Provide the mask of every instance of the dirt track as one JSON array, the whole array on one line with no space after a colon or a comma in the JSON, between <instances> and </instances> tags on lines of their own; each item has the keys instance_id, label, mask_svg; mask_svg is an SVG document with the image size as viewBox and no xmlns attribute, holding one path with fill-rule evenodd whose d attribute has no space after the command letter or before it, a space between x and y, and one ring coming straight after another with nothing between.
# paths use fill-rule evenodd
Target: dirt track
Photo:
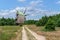
<instances>
[{"instance_id":1,"label":"dirt track","mask_svg":"<svg viewBox=\"0 0 60 40\"><path fill-rule=\"evenodd\" d=\"M26 26L24 26L22 31L22 40L28 40L28 38L26 33L27 33L26 30L29 31L36 38L36 40L46 40L44 36L39 35L29 29ZM25 30L25 29L27 29Z\"/></svg>"}]
</instances>

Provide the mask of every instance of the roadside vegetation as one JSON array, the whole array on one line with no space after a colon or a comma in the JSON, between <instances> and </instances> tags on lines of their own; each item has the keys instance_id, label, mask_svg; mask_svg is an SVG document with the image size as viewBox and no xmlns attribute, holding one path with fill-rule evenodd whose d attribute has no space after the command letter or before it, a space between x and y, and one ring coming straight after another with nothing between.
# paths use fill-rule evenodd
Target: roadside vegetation
<instances>
[{"instance_id":1,"label":"roadside vegetation","mask_svg":"<svg viewBox=\"0 0 60 40\"><path fill-rule=\"evenodd\" d=\"M26 25L26 24L30 25L31 24L35 24L37 26L44 26L44 29L42 30L51 31L55 31L55 27L60 27L60 14L55 14L57 15L49 16L43 16L41 19L37 20L26 20L24 24ZM16 21L15 23L16 20L12 18L6 18L2 17L1 19L0 17L0 26L12 25L16 25Z\"/></svg>"},{"instance_id":2,"label":"roadside vegetation","mask_svg":"<svg viewBox=\"0 0 60 40\"><path fill-rule=\"evenodd\" d=\"M46 40L60 40L60 27L55 27L55 30L57 31L43 31L41 30L45 28L42 26L37 27L36 25L27 25L28 28L33 31L40 35L47 37L46 38Z\"/></svg>"},{"instance_id":3,"label":"roadside vegetation","mask_svg":"<svg viewBox=\"0 0 60 40\"><path fill-rule=\"evenodd\" d=\"M22 27L16 26L0 26L0 40L12 40L13 39L14 40L17 36L19 32L17 31L22 29L20 28ZM20 36L20 38L21 38L21 37Z\"/></svg>"},{"instance_id":4,"label":"roadside vegetation","mask_svg":"<svg viewBox=\"0 0 60 40\"><path fill-rule=\"evenodd\" d=\"M28 20L28 23L27 22L25 22L27 24L27 27L33 31L35 31L37 34L45 36L47 40L60 40L60 14L52 15L52 16L44 16L41 19L35 21L35 20L33 21L33 20ZM31 25L32 23L33 25ZM31 22L31 23L30 23ZM28 23L29 23L29 24Z\"/></svg>"},{"instance_id":5,"label":"roadside vegetation","mask_svg":"<svg viewBox=\"0 0 60 40\"><path fill-rule=\"evenodd\" d=\"M43 16L41 19L37 20L29 20L25 21L25 25L26 24L30 25L28 24L32 25L30 24L35 24L37 26L43 26L45 28L42 30L47 31L55 31L55 27L60 27L60 14L55 14L57 15L49 16Z\"/></svg>"},{"instance_id":6,"label":"roadside vegetation","mask_svg":"<svg viewBox=\"0 0 60 40\"><path fill-rule=\"evenodd\" d=\"M25 21L24 25L27 25L28 28L36 32L38 34L45 36L47 40L60 40L60 14L57 14L52 16L44 16L41 19L38 20L27 20ZM20 26L16 26L15 19L12 18L12 19L11 18L5 18L3 17L3 18L0 18L0 40L14 40L14 39L16 40L15 38L17 37L18 38L17 35L20 33L21 30L21 27ZM31 37L31 34L28 33L29 35L28 36ZM19 29L20 31L18 32ZM18 33L17 32L18 32ZM21 38L21 37L20 38ZM21 39L20 40L21 40Z\"/></svg>"},{"instance_id":7,"label":"roadside vegetation","mask_svg":"<svg viewBox=\"0 0 60 40\"><path fill-rule=\"evenodd\" d=\"M12 25L16 25L15 20L16 19L10 18L6 18L2 17L1 19L0 17L0 26Z\"/></svg>"}]
</instances>

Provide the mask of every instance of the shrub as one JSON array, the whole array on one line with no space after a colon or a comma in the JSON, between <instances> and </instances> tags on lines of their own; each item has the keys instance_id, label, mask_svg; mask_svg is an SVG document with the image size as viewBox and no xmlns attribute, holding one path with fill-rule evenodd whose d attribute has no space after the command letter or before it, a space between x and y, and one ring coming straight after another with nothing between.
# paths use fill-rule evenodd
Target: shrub
<instances>
[{"instance_id":1,"label":"shrub","mask_svg":"<svg viewBox=\"0 0 60 40\"><path fill-rule=\"evenodd\" d=\"M47 31L54 31L55 29L55 25L53 20L49 19L47 23L48 24L46 24L44 29Z\"/></svg>"},{"instance_id":2,"label":"shrub","mask_svg":"<svg viewBox=\"0 0 60 40\"><path fill-rule=\"evenodd\" d=\"M40 26L40 22L36 22L35 24L36 26Z\"/></svg>"},{"instance_id":3,"label":"shrub","mask_svg":"<svg viewBox=\"0 0 60 40\"><path fill-rule=\"evenodd\" d=\"M60 27L60 19L58 19L56 25L56 26Z\"/></svg>"},{"instance_id":4,"label":"shrub","mask_svg":"<svg viewBox=\"0 0 60 40\"><path fill-rule=\"evenodd\" d=\"M33 20L26 20L24 24L34 24L38 21Z\"/></svg>"},{"instance_id":5,"label":"shrub","mask_svg":"<svg viewBox=\"0 0 60 40\"><path fill-rule=\"evenodd\" d=\"M47 16L43 16L42 19L39 20L40 24L40 26L44 26L47 22L48 21L48 17Z\"/></svg>"}]
</instances>

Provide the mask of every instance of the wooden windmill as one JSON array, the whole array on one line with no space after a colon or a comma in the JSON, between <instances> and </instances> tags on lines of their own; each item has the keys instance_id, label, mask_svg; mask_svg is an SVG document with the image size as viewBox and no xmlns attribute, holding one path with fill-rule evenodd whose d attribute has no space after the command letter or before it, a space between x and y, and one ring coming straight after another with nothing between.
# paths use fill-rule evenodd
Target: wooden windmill
<instances>
[{"instance_id":1,"label":"wooden windmill","mask_svg":"<svg viewBox=\"0 0 60 40\"><path fill-rule=\"evenodd\" d=\"M24 16L28 16L24 14L26 13L26 9L24 12L18 11L16 13L16 24L18 25L22 25L26 19L26 17Z\"/></svg>"}]
</instances>

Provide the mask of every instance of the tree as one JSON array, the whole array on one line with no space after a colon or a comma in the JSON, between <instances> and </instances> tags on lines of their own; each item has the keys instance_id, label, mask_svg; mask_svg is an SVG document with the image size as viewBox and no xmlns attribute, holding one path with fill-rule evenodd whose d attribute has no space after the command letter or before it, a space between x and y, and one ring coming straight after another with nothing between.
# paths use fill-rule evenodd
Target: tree
<instances>
[{"instance_id":1,"label":"tree","mask_svg":"<svg viewBox=\"0 0 60 40\"><path fill-rule=\"evenodd\" d=\"M40 22L36 22L35 25L37 26L41 26L41 23Z\"/></svg>"},{"instance_id":2,"label":"tree","mask_svg":"<svg viewBox=\"0 0 60 40\"><path fill-rule=\"evenodd\" d=\"M0 24L1 26L6 25L15 25L15 19L11 18L6 18L2 17L4 18L0 18Z\"/></svg>"},{"instance_id":3,"label":"tree","mask_svg":"<svg viewBox=\"0 0 60 40\"><path fill-rule=\"evenodd\" d=\"M32 20L29 20L25 21L25 24L34 24L38 21Z\"/></svg>"},{"instance_id":4,"label":"tree","mask_svg":"<svg viewBox=\"0 0 60 40\"><path fill-rule=\"evenodd\" d=\"M60 27L60 17L57 21L56 26L59 27Z\"/></svg>"},{"instance_id":5,"label":"tree","mask_svg":"<svg viewBox=\"0 0 60 40\"><path fill-rule=\"evenodd\" d=\"M6 21L6 20L3 16L2 19L0 21L0 25L5 25Z\"/></svg>"},{"instance_id":6,"label":"tree","mask_svg":"<svg viewBox=\"0 0 60 40\"><path fill-rule=\"evenodd\" d=\"M45 16L43 18L42 16L42 20L41 18L38 23L40 22L40 24L38 25L43 26L47 23L48 19L48 18L49 17Z\"/></svg>"},{"instance_id":7,"label":"tree","mask_svg":"<svg viewBox=\"0 0 60 40\"><path fill-rule=\"evenodd\" d=\"M48 24L46 24L44 29L47 31L54 31L55 29L55 25L53 20L51 19L49 19L47 23Z\"/></svg>"}]
</instances>

